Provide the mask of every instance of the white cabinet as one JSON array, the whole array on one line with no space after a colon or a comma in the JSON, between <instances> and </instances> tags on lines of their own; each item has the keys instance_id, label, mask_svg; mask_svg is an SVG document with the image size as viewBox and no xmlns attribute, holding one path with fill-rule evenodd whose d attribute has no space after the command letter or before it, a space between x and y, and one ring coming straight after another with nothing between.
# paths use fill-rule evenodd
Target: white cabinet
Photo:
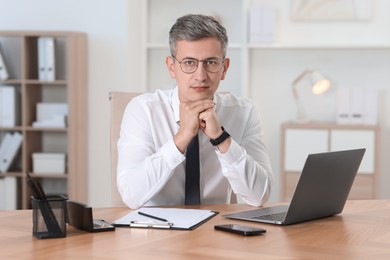
<instances>
[{"instance_id":1,"label":"white cabinet","mask_svg":"<svg viewBox=\"0 0 390 260\"><path fill-rule=\"evenodd\" d=\"M285 133L285 169L288 171L299 171L302 169L308 154L328 151L328 142L329 134L327 130L321 129L288 129Z\"/></svg>"},{"instance_id":2,"label":"white cabinet","mask_svg":"<svg viewBox=\"0 0 390 260\"><path fill-rule=\"evenodd\" d=\"M351 149L363 147L367 149L359 169L359 173L369 174L373 174L375 171L375 143L376 133L375 129L367 129L363 130L355 129L357 130L338 129L331 130L330 149L332 151L344 149Z\"/></svg>"},{"instance_id":3,"label":"white cabinet","mask_svg":"<svg viewBox=\"0 0 390 260\"><path fill-rule=\"evenodd\" d=\"M331 123L312 123L304 124L284 123L281 130L282 135L281 150L281 200L290 200L301 172L308 154L359 148L367 148L350 194L349 199L370 199L375 198L378 192L377 187L379 155L379 127L375 126L351 125L339 125Z\"/></svg>"}]
</instances>

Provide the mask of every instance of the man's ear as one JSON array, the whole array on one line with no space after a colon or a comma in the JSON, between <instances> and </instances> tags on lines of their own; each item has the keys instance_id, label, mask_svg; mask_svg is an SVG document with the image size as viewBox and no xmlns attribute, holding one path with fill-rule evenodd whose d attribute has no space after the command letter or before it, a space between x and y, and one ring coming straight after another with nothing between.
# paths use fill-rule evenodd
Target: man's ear
<instances>
[{"instance_id":1,"label":"man's ear","mask_svg":"<svg viewBox=\"0 0 390 260\"><path fill-rule=\"evenodd\" d=\"M167 56L166 59L166 65L168 69L169 73L172 79L173 78L174 80L175 76L174 65L174 61L173 57L169 56Z\"/></svg>"},{"instance_id":2,"label":"man's ear","mask_svg":"<svg viewBox=\"0 0 390 260\"><path fill-rule=\"evenodd\" d=\"M230 60L229 58L225 58L223 65L223 71L221 76L221 80L224 80L227 72L230 65Z\"/></svg>"}]
</instances>

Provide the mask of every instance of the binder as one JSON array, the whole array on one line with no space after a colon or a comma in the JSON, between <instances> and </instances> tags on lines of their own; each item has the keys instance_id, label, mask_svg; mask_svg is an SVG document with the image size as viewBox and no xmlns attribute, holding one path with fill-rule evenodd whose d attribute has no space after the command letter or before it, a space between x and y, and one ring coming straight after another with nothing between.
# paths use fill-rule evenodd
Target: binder
<instances>
[{"instance_id":1,"label":"binder","mask_svg":"<svg viewBox=\"0 0 390 260\"><path fill-rule=\"evenodd\" d=\"M38 40L38 67L39 71L38 72L39 80L46 80L46 53L45 49L46 41L46 37L39 37Z\"/></svg>"},{"instance_id":2,"label":"binder","mask_svg":"<svg viewBox=\"0 0 390 260\"><path fill-rule=\"evenodd\" d=\"M337 124L355 124L376 125L378 120L378 94L376 89L368 87L356 87L352 88L344 87L339 87L337 95L337 113Z\"/></svg>"},{"instance_id":3,"label":"binder","mask_svg":"<svg viewBox=\"0 0 390 260\"><path fill-rule=\"evenodd\" d=\"M2 140L1 139L0 148L0 172L6 172L8 169L9 154L8 151L10 148L12 144L12 136L10 133L6 133Z\"/></svg>"},{"instance_id":4,"label":"binder","mask_svg":"<svg viewBox=\"0 0 390 260\"><path fill-rule=\"evenodd\" d=\"M208 210L192 209L170 208L160 208L146 207L133 211L112 223L112 225L119 227L144 228L163 229L189 230L193 230L206 222L218 214L219 212Z\"/></svg>"},{"instance_id":5,"label":"binder","mask_svg":"<svg viewBox=\"0 0 390 260\"><path fill-rule=\"evenodd\" d=\"M337 123L340 124L350 124L351 120L350 97L350 88L346 87L339 87L337 93Z\"/></svg>"},{"instance_id":6,"label":"binder","mask_svg":"<svg viewBox=\"0 0 390 260\"><path fill-rule=\"evenodd\" d=\"M363 124L368 125L376 125L378 120L377 116L378 112L378 94L376 89L367 87L364 91L364 95L365 101L364 99L363 118Z\"/></svg>"},{"instance_id":7,"label":"binder","mask_svg":"<svg viewBox=\"0 0 390 260\"><path fill-rule=\"evenodd\" d=\"M274 41L275 19L275 12L273 7L263 5L255 4L250 8L249 21L249 42L256 43L271 43Z\"/></svg>"},{"instance_id":8,"label":"binder","mask_svg":"<svg viewBox=\"0 0 390 260\"><path fill-rule=\"evenodd\" d=\"M51 81L55 80L55 41L53 37L43 37L43 36L38 38L38 52L39 80L47 81Z\"/></svg>"},{"instance_id":9,"label":"binder","mask_svg":"<svg viewBox=\"0 0 390 260\"><path fill-rule=\"evenodd\" d=\"M17 185L17 181L15 177L5 177L0 179L0 210L16 210L17 208L17 191L16 193Z\"/></svg>"},{"instance_id":10,"label":"binder","mask_svg":"<svg viewBox=\"0 0 390 260\"><path fill-rule=\"evenodd\" d=\"M16 103L16 92L14 87L10 86L0 86L0 126L12 127L16 125L17 114Z\"/></svg>"},{"instance_id":11,"label":"binder","mask_svg":"<svg viewBox=\"0 0 390 260\"><path fill-rule=\"evenodd\" d=\"M363 88L359 87L355 87L351 88L351 106L350 104L351 112L351 118L350 123L353 124L362 124L363 122L363 113L364 95Z\"/></svg>"},{"instance_id":12,"label":"binder","mask_svg":"<svg viewBox=\"0 0 390 260\"><path fill-rule=\"evenodd\" d=\"M0 145L0 172L7 172L15 158L16 155L21 145L22 141L22 136L19 132L15 132L13 133L7 132Z\"/></svg>"},{"instance_id":13,"label":"binder","mask_svg":"<svg viewBox=\"0 0 390 260\"><path fill-rule=\"evenodd\" d=\"M54 81L55 79L55 47L54 38L52 37L46 37L45 41L46 61L46 80L50 81Z\"/></svg>"},{"instance_id":14,"label":"binder","mask_svg":"<svg viewBox=\"0 0 390 260\"><path fill-rule=\"evenodd\" d=\"M2 53L1 48L0 49L0 80L7 80L9 77L8 71L6 66L4 57Z\"/></svg>"}]
</instances>

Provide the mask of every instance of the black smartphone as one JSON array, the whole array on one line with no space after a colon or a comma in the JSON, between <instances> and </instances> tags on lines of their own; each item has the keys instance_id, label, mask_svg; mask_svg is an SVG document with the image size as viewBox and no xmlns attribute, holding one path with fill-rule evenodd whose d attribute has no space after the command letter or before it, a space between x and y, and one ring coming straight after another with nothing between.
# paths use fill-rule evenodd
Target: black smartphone
<instances>
[{"instance_id":1,"label":"black smartphone","mask_svg":"<svg viewBox=\"0 0 390 260\"><path fill-rule=\"evenodd\" d=\"M226 224L224 225L216 225L213 227L217 230L219 230L229 232L246 236L260 235L261 234L266 233L266 230L262 228L253 227L240 225L236 224Z\"/></svg>"},{"instance_id":2,"label":"black smartphone","mask_svg":"<svg viewBox=\"0 0 390 260\"><path fill-rule=\"evenodd\" d=\"M90 231L94 232L109 231L113 231L115 230L115 226L112 225L104 220L100 219L93 219L93 227Z\"/></svg>"}]
</instances>

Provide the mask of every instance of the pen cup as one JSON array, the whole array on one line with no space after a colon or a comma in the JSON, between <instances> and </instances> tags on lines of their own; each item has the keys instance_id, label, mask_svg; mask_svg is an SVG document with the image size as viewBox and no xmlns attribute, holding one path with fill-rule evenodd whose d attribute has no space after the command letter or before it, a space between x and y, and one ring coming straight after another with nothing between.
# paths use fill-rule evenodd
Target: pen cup
<instances>
[{"instance_id":1,"label":"pen cup","mask_svg":"<svg viewBox=\"0 0 390 260\"><path fill-rule=\"evenodd\" d=\"M45 199L37 199L31 196L32 200L33 226L33 236L40 239L51 238L55 238L66 237L66 223L67 209L66 204L67 198L63 196L49 196Z\"/></svg>"}]
</instances>

